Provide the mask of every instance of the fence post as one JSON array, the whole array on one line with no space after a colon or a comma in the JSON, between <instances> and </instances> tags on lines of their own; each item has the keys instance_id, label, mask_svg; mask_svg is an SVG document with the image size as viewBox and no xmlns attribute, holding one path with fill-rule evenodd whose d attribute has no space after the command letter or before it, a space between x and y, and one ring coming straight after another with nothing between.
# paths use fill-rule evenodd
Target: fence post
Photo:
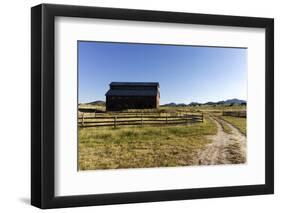
<instances>
[{"instance_id":1,"label":"fence post","mask_svg":"<svg viewBox=\"0 0 281 213\"><path fill-rule=\"evenodd\" d=\"M116 128L116 124L117 116L115 116L114 119L114 128Z\"/></svg>"},{"instance_id":2,"label":"fence post","mask_svg":"<svg viewBox=\"0 0 281 213\"><path fill-rule=\"evenodd\" d=\"M202 122L204 122L204 117L202 112Z\"/></svg>"},{"instance_id":3,"label":"fence post","mask_svg":"<svg viewBox=\"0 0 281 213\"><path fill-rule=\"evenodd\" d=\"M168 117L166 113L166 124L168 124Z\"/></svg>"},{"instance_id":4,"label":"fence post","mask_svg":"<svg viewBox=\"0 0 281 213\"><path fill-rule=\"evenodd\" d=\"M82 126L84 126L84 113L82 113Z\"/></svg>"},{"instance_id":5,"label":"fence post","mask_svg":"<svg viewBox=\"0 0 281 213\"><path fill-rule=\"evenodd\" d=\"M143 114L141 114L141 124L143 127Z\"/></svg>"}]
</instances>

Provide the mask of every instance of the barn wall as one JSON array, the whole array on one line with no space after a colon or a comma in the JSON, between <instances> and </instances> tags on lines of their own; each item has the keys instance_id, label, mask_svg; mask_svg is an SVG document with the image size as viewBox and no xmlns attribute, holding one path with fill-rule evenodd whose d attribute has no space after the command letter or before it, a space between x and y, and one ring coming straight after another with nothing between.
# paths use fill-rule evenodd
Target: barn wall
<instances>
[{"instance_id":1,"label":"barn wall","mask_svg":"<svg viewBox=\"0 0 281 213\"><path fill-rule=\"evenodd\" d=\"M127 109L149 109L156 108L158 107L158 103L157 96L107 96L106 99L106 110L111 111L115 111Z\"/></svg>"},{"instance_id":2,"label":"barn wall","mask_svg":"<svg viewBox=\"0 0 281 213\"><path fill-rule=\"evenodd\" d=\"M159 92L155 99L156 101L156 106L154 107L159 108L160 97Z\"/></svg>"}]
</instances>

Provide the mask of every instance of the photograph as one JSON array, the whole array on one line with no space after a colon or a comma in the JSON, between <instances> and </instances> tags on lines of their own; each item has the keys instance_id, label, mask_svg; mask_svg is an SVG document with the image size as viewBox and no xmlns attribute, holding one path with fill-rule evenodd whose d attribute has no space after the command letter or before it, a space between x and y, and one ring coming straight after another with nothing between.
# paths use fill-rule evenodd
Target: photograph
<instances>
[{"instance_id":1,"label":"photograph","mask_svg":"<svg viewBox=\"0 0 281 213\"><path fill-rule=\"evenodd\" d=\"M112 169L197 166L216 165L230 165L247 163L247 109L247 47L227 47L163 44L88 41L77 41L78 71L78 145L78 171Z\"/></svg>"},{"instance_id":2,"label":"photograph","mask_svg":"<svg viewBox=\"0 0 281 213\"><path fill-rule=\"evenodd\" d=\"M159 7L159 3L153 7L137 7L121 5L71 5L42 3L31 7L29 28L31 60L26 60L30 66L31 75L26 75L30 84L29 97L31 109L30 144L28 154L31 158L29 168L30 186L30 205L43 209L107 205L188 200L216 198L274 194L274 133L275 129L274 72L274 13L263 13L266 17L250 9L247 14L231 11L221 14L221 10L211 10L209 4L201 11L189 4L187 8ZM247 206L252 209L255 200ZM254 5L242 5L251 9ZM19 96L8 94L13 99ZM223 210L232 205L226 204ZM198 209L197 200L194 209Z\"/></svg>"}]
</instances>

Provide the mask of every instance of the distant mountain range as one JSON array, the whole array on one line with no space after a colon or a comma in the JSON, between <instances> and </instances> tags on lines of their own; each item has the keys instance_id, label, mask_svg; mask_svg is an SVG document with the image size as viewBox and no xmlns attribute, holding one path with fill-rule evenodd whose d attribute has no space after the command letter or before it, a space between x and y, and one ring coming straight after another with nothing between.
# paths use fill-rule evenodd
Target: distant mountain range
<instances>
[{"instance_id":1,"label":"distant mountain range","mask_svg":"<svg viewBox=\"0 0 281 213\"><path fill-rule=\"evenodd\" d=\"M224 101L212 102L201 103L195 102L191 102L190 104L186 104L182 103L177 104L173 102L167 104L161 105L164 106L176 106L180 107L185 106L192 106L209 105L246 105L247 102L244 100L236 99L237 98L233 99L229 99Z\"/></svg>"},{"instance_id":2,"label":"distant mountain range","mask_svg":"<svg viewBox=\"0 0 281 213\"><path fill-rule=\"evenodd\" d=\"M177 107L192 106L210 105L246 105L247 102L244 100L236 99L237 98L233 99L229 99L224 101L212 102L201 103L195 102L191 102L190 104L180 103L175 103L173 102L166 104L160 106L173 106ZM85 104L100 106L105 106L105 101L97 100L99 101L95 101L87 103Z\"/></svg>"},{"instance_id":3,"label":"distant mountain range","mask_svg":"<svg viewBox=\"0 0 281 213\"><path fill-rule=\"evenodd\" d=\"M85 104L94 105L101 106L105 106L106 102L105 104L105 101L104 101L99 100L95 101L87 103Z\"/></svg>"}]
</instances>

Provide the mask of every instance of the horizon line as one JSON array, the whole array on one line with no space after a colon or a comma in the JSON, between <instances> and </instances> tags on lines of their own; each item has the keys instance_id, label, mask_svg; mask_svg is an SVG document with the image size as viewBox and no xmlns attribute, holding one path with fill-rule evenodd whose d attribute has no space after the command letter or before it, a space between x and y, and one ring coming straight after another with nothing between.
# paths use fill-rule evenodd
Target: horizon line
<instances>
[{"instance_id":1,"label":"horizon line","mask_svg":"<svg viewBox=\"0 0 281 213\"><path fill-rule=\"evenodd\" d=\"M188 103L184 102L174 102L172 101L165 103L159 105L164 105L173 103L178 105L179 104L183 104L188 105L192 103L202 104L211 103L215 103L225 101L236 99L237 100L243 101L247 103L247 100L243 99L235 98L230 98L228 99L216 101L210 101L202 102L192 101ZM78 102L78 104L88 104L94 102L102 101L103 102L107 102L104 100L93 100L95 101L85 102Z\"/></svg>"}]
</instances>

